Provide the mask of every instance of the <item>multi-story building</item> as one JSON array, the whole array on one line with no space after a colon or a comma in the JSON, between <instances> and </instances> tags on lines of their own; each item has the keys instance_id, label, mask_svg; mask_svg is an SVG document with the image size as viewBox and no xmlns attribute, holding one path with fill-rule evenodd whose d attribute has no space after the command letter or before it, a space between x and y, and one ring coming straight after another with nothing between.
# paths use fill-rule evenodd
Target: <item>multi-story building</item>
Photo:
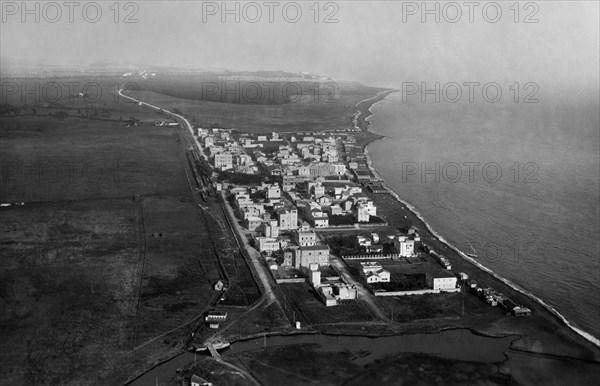
<instances>
[{"instance_id":1,"label":"multi-story building","mask_svg":"<svg viewBox=\"0 0 600 386\"><path fill-rule=\"evenodd\" d=\"M273 252L277 251L280 249L280 245L278 241L274 238L268 237L258 237L257 240L257 246L260 252L265 252L269 254Z\"/></svg>"},{"instance_id":2,"label":"multi-story building","mask_svg":"<svg viewBox=\"0 0 600 386\"><path fill-rule=\"evenodd\" d=\"M263 226L264 228L264 235L267 237L273 237L275 238L279 236L279 228L277 224L277 220L270 220L266 222L265 222Z\"/></svg>"},{"instance_id":3,"label":"multi-story building","mask_svg":"<svg viewBox=\"0 0 600 386\"><path fill-rule=\"evenodd\" d=\"M329 266L329 253L330 251L328 245L313 245L315 246L300 247L294 250L294 266L297 268L304 267L308 267L312 264L317 264L320 266Z\"/></svg>"},{"instance_id":4,"label":"multi-story building","mask_svg":"<svg viewBox=\"0 0 600 386\"><path fill-rule=\"evenodd\" d=\"M445 270L440 270L437 274L433 275L427 274L426 277L429 287L435 290L448 290L456 288L457 278L454 274L449 271Z\"/></svg>"},{"instance_id":5,"label":"multi-story building","mask_svg":"<svg viewBox=\"0 0 600 386\"><path fill-rule=\"evenodd\" d=\"M205 148L210 148L208 147L214 146L214 137L212 136L206 136L204 139L204 144Z\"/></svg>"},{"instance_id":6,"label":"multi-story building","mask_svg":"<svg viewBox=\"0 0 600 386\"><path fill-rule=\"evenodd\" d=\"M228 152L224 152L219 154L215 154L214 159L215 168L223 170L225 170L233 168L233 155Z\"/></svg>"},{"instance_id":7,"label":"multi-story building","mask_svg":"<svg viewBox=\"0 0 600 386\"><path fill-rule=\"evenodd\" d=\"M262 218L258 217L249 217L245 219L245 227L250 231L257 231L261 226L262 222Z\"/></svg>"},{"instance_id":8,"label":"multi-story building","mask_svg":"<svg viewBox=\"0 0 600 386\"><path fill-rule=\"evenodd\" d=\"M280 230L291 230L297 228L298 216L297 209L279 209L277 212L278 222L279 220L279 226Z\"/></svg>"},{"instance_id":9,"label":"multi-story building","mask_svg":"<svg viewBox=\"0 0 600 386\"><path fill-rule=\"evenodd\" d=\"M314 199L315 198L319 198L324 196L325 194L325 187L319 184L316 185L311 188Z\"/></svg>"},{"instance_id":10,"label":"multi-story building","mask_svg":"<svg viewBox=\"0 0 600 386\"><path fill-rule=\"evenodd\" d=\"M314 246L316 243L316 236L315 232L311 231L306 222L302 227L302 228L295 232L294 233L296 243L301 247Z\"/></svg>"},{"instance_id":11,"label":"multi-story building","mask_svg":"<svg viewBox=\"0 0 600 386\"><path fill-rule=\"evenodd\" d=\"M274 185L269 185L267 188L267 198L271 200L273 199L277 199L281 198L281 190L278 184L272 184Z\"/></svg>"},{"instance_id":12,"label":"multi-story building","mask_svg":"<svg viewBox=\"0 0 600 386\"><path fill-rule=\"evenodd\" d=\"M315 209L311 210L311 217L315 228L325 228L329 226L329 219L327 213L324 212L320 209Z\"/></svg>"},{"instance_id":13,"label":"multi-story building","mask_svg":"<svg viewBox=\"0 0 600 386\"><path fill-rule=\"evenodd\" d=\"M415 241L405 236L400 235L394 239L394 246L399 252L400 256L405 257L410 257L414 256L414 247Z\"/></svg>"},{"instance_id":14,"label":"multi-story building","mask_svg":"<svg viewBox=\"0 0 600 386\"><path fill-rule=\"evenodd\" d=\"M370 218L370 214L368 209L362 205L358 205L355 209L355 218L357 222L369 222Z\"/></svg>"}]
</instances>

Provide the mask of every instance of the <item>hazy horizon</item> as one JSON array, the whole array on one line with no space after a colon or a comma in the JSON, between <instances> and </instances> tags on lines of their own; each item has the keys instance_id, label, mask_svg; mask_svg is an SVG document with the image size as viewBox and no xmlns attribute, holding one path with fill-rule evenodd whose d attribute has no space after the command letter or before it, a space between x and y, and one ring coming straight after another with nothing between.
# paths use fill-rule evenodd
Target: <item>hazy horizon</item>
<instances>
[{"instance_id":1,"label":"hazy horizon","mask_svg":"<svg viewBox=\"0 0 600 386\"><path fill-rule=\"evenodd\" d=\"M522 1L517 24L507 2L502 4L503 13L499 22L491 23L482 18L481 7L474 10L472 24L465 13L456 23L445 21L443 11L438 24L430 14L424 23L420 21L421 13L403 15L404 2L366 1L321 2L317 24L313 19L316 15L309 2L299 2L302 15L296 23L286 21L281 10L288 2L281 2L273 12L273 24L268 21L268 8L261 6L263 13L256 23L249 22L253 9L247 2L228 2L232 8L238 3L240 20L236 24L235 15L226 15L220 7L221 2L165 1L135 1L137 8L121 9L117 15L109 2L100 2L102 14L94 24L83 19L80 7L73 10L73 23L69 22L68 8L61 6L59 18L56 9L40 7L37 15L25 13L19 2L2 2L1 42L2 63L82 66L93 64L167 66L204 69L305 71L347 80L356 80L373 86L398 87L405 81L420 82L535 82L548 92L561 93L567 89L586 94L598 91L599 3L586 1L568 2L557 1L535 3L538 10L525 9ZM137 23L124 23L125 16L133 12ZM523 23L524 18L531 14L537 23ZM323 23L328 14L337 23ZM35 10L36 2L28 2L28 6ZM447 3L438 2L441 11ZM428 2L434 8L436 2Z\"/></svg>"}]
</instances>

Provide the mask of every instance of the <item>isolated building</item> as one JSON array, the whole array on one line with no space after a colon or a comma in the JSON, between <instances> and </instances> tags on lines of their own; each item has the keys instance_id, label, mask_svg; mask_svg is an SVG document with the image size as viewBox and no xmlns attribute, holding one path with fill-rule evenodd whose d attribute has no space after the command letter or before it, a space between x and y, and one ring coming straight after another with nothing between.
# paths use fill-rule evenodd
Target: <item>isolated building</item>
<instances>
[{"instance_id":1,"label":"isolated building","mask_svg":"<svg viewBox=\"0 0 600 386\"><path fill-rule=\"evenodd\" d=\"M225 322L227 317L227 312L223 311L209 311L206 317L205 316L205 320L211 329L218 329L221 323Z\"/></svg>"},{"instance_id":2,"label":"isolated building","mask_svg":"<svg viewBox=\"0 0 600 386\"><path fill-rule=\"evenodd\" d=\"M449 271L445 270L441 270L433 275L426 274L427 283L429 287L435 290L447 290L456 288L457 278L454 274Z\"/></svg>"}]
</instances>

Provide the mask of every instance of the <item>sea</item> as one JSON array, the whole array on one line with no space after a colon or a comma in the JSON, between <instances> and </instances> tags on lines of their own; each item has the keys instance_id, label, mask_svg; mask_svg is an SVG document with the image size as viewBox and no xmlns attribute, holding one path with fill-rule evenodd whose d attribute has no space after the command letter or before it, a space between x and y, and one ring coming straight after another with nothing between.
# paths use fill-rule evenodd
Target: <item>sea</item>
<instances>
[{"instance_id":1,"label":"sea","mask_svg":"<svg viewBox=\"0 0 600 386\"><path fill-rule=\"evenodd\" d=\"M476 255L475 260L495 273L513 282L557 311L574 328L596 341L600 335L600 137L600 121L597 96L575 100L557 98L552 102L516 103L510 98L497 102L467 100L456 103L425 101L395 92L371 107L369 130L386 138L370 143L367 148L373 167L390 188L403 200L415 208L432 230L447 242L465 253Z\"/></svg>"}]
</instances>

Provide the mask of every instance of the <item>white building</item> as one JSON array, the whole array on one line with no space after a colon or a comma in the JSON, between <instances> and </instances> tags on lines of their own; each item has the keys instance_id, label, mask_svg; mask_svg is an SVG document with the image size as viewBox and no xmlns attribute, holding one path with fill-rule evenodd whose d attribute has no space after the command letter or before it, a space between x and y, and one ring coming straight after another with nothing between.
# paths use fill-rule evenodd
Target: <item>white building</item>
<instances>
[{"instance_id":1,"label":"white building","mask_svg":"<svg viewBox=\"0 0 600 386\"><path fill-rule=\"evenodd\" d=\"M329 219L327 213L324 212L320 209L314 209L309 213L311 213L311 217L313 221L315 229L316 228L325 228L329 226Z\"/></svg>"},{"instance_id":2,"label":"white building","mask_svg":"<svg viewBox=\"0 0 600 386\"><path fill-rule=\"evenodd\" d=\"M445 270L440 270L437 274L433 275L427 275L427 279L429 287L435 290L446 290L455 289L457 284L457 278L452 272Z\"/></svg>"},{"instance_id":3,"label":"white building","mask_svg":"<svg viewBox=\"0 0 600 386\"><path fill-rule=\"evenodd\" d=\"M318 264L314 263L313 263L309 265L310 274L309 275L309 281L313 286L314 288L318 288L321 284L321 272L318 270L319 268Z\"/></svg>"},{"instance_id":4,"label":"white building","mask_svg":"<svg viewBox=\"0 0 600 386\"><path fill-rule=\"evenodd\" d=\"M411 257L415 255L414 250L414 240L413 240L401 235L394 239L394 246L399 252L401 257Z\"/></svg>"},{"instance_id":5,"label":"white building","mask_svg":"<svg viewBox=\"0 0 600 386\"><path fill-rule=\"evenodd\" d=\"M355 211L355 217L357 222L369 222L370 218L370 214L368 208L364 207L364 206L360 204L356 206Z\"/></svg>"},{"instance_id":6,"label":"white building","mask_svg":"<svg viewBox=\"0 0 600 386\"><path fill-rule=\"evenodd\" d=\"M225 170L233 168L233 156L231 153L225 152L224 153L216 154L214 160L215 168L223 170Z\"/></svg>"},{"instance_id":7,"label":"white building","mask_svg":"<svg viewBox=\"0 0 600 386\"><path fill-rule=\"evenodd\" d=\"M358 235L357 237L356 235L356 239L358 246L366 247L371 245L371 240L362 235Z\"/></svg>"},{"instance_id":8,"label":"white building","mask_svg":"<svg viewBox=\"0 0 600 386\"><path fill-rule=\"evenodd\" d=\"M274 184L267 187L267 198L270 199L277 199L281 198L281 190L278 184Z\"/></svg>"},{"instance_id":9,"label":"white building","mask_svg":"<svg viewBox=\"0 0 600 386\"><path fill-rule=\"evenodd\" d=\"M214 146L214 137L212 136L206 136L204 139L204 144L205 148L210 148L208 147Z\"/></svg>"},{"instance_id":10,"label":"white building","mask_svg":"<svg viewBox=\"0 0 600 386\"><path fill-rule=\"evenodd\" d=\"M260 252L265 252L269 254L273 252L277 251L280 249L280 245L278 241L274 238L268 237L258 237L257 240L257 246Z\"/></svg>"},{"instance_id":11,"label":"white building","mask_svg":"<svg viewBox=\"0 0 600 386\"><path fill-rule=\"evenodd\" d=\"M362 274L365 277L368 284L382 282L390 282L390 272L384 269L379 263L375 262L361 262Z\"/></svg>"},{"instance_id":12,"label":"white building","mask_svg":"<svg viewBox=\"0 0 600 386\"><path fill-rule=\"evenodd\" d=\"M301 229L300 229L294 233L297 244L301 247L312 246L316 245L316 236L315 232L311 231L307 224L305 222Z\"/></svg>"},{"instance_id":13,"label":"white building","mask_svg":"<svg viewBox=\"0 0 600 386\"><path fill-rule=\"evenodd\" d=\"M275 238L279 236L279 228L277 224L277 220L271 220L269 221L264 223L263 228L264 226L264 232L263 232L265 237L270 237Z\"/></svg>"},{"instance_id":14,"label":"white building","mask_svg":"<svg viewBox=\"0 0 600 386\"><path fill-rule=\"evenodd\" d=\"M325 266L329 265L329 253L330 251L328 245L313 245L315 246L300 247L293 251L294 255L294 266L297 268L304 267L308 267L312 264L315 263L321 266Z\"/></svg>"},{"instance_id":15,"label":"white building","mask_svg":"<svg viewBox=\"0 0 600 386\"><path fill-rule=\"evenodd\" d=\"M297 227L298 218L297 209L281 209L277 211L280 231L281 230L287 230L296 229Z\"/></svg>"}]
</instances>

